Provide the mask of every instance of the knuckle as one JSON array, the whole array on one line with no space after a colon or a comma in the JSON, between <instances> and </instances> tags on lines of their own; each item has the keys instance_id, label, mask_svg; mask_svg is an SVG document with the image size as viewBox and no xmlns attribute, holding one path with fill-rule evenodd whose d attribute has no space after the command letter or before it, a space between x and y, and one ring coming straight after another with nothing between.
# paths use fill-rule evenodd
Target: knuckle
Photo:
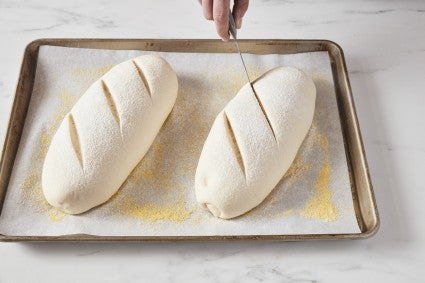
<instances>
[{"instance_id":1,"label":"knuckle","mask_svg":"<svg viewBox=\"0 0 425 283\"><path fill-rule=\"evenodd\" d=\"M239 2L239 6L240 8L245 10L246 9L248 8L249 2L248 0L243 0Z\"/></svg>"},{"instance_id":2,"label":"knuckle","mask_svg":"<svg viewBox=\"0 0 425 283\"><path fill-rule=\"evenodd\" d=\"M247 0L242 0L238 1L235 5L235 13L242 14L244 14L247 10L249 5L249 1Z\"/></svg>"},{"instance_id":3,"label":"knuckle","mask_svg":"<svg viewBox=\"0 0 425 283\"><path fill-rule=\"evenodd\" d=\"M213 17L214 21L219 22L224 22L228 20L227 17L228 17L227 13L221 12L217 13L214 13Z\"/></svg>"}]
</instances>

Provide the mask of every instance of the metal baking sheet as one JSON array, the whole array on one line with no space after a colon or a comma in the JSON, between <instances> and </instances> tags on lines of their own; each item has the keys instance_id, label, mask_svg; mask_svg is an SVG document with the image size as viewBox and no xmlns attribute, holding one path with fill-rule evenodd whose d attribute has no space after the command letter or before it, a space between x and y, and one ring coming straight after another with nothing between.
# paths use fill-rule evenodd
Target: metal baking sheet
<instances>
[{"instance_id":1,"label":"metal baking sheet","mask_svg":"<svg viewBox=\"0 0 425 283\"><path fill-rule=\"evenodd\" d=\"M87 240L94 241L117 240L131 241L144 240L219 240L242 239L285 240L363 238L374 234L378 229L379 221L360 134L342 50L337 44L324 40L240 40L241 51L256 54L286 54L319 51L327 51L330 57L346 152L355 211L361 231L355 234L291 235L200 236L159 237L133 236L96 236L86 235L46 236L8 236L0 235L0 240L8 241L31 240L64 240L80 241ZM70 47L129 50L188 52L228 53L233 52L234 46L230 43L225 43L214 40L155 40L145 39L141 40L111 39L43 39L32 42L28 45L25 52L18 84L0 164L0 214L20 140L32 91L39 47L43 45L49 45Z\"/></svg>"}]
</instances>

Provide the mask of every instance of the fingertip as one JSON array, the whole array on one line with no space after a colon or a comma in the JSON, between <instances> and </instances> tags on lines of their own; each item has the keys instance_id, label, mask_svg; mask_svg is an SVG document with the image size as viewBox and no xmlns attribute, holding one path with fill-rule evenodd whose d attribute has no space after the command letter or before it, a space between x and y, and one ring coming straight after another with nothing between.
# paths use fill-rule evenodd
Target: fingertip
<instances>
[{"instance_id":1,"label":"fingertip","mask_svg":"<svg viewBox=\"0 0 425 283\"><path fill-rule=\"evenodd\" d=\"M217 32L219 36L224 42L229 41L230 37L230 35L228 31L228 27L226 30L220 30L222 29L217 30Z\"/></svg>"},{"instance_id":2,"label":"fingertip","mask_svg":"<svg viewBox=\"0 0 425 283\"><path fill-rule=\"evenodd\" d=\"M213 6L212 0L206 0L202 1L203 14L205 19L210 21L213 20Z\"/></svg>"},{"instance_id":3,"label":"fingertip","mask_svg":"<svg viewBox=\"0 0 425 283\"><path fill-rule=\"evenodd\" d=\"M228 41L230 37L229 32L229 27L228 22L224 22L224 23L216 21L215 22L216 26L216 30L219 37L224 41Z\"/></svg>"},{"instance_id":4,"label":"fingertip","mask_svg":"<svg viewBox=\"0 0 425 283\"><path fill-rule=\"evenodd\" d=\"M227 42L225 41L229 41L230 37L229 33L227 32L218 32L218 36L220 37L222 41Z\"/></svg>"}]
</instances>

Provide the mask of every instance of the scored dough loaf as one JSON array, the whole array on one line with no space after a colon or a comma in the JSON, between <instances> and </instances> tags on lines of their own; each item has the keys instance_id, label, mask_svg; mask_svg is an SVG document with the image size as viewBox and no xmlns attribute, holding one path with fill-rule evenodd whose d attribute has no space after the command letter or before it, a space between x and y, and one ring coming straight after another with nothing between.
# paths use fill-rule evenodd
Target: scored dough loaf
<instances>
[{"instance_id":1,"label":"scored dough loaf","mask_svg":"<svg viewBox=\"0 0 425 283\"><path fill-rule=\"evenodd\" d=\"M243 214L260 204L278 183L290 166L311 125L315 107L316 90L312 79L298 69L291 67L278 67L266 73L253 83L255 94L247 83L218 115L215 120L202 150L195 177L195 189L197 201L204 209L208 209L214 216L226 219L235 217Z\"/></svg>"},{"instance_id":2,"label":"scored dough loaf","mask_svg":"<svg viewBox=\"0 0 425 283\"><path fill-rule=\"evenodd\" d=\"M45 197L51 205L69 214L76 214L84 212L107 201L120 187L134 168L141 160L154 140L165 120L171 111L176 100L178 88L177 76L168 63L160 57L155 55L144 55L117 65L91 85L66 116L59 127L51 142L44 162L42 174L42 189Z\"/></svg>"}]
</instances>

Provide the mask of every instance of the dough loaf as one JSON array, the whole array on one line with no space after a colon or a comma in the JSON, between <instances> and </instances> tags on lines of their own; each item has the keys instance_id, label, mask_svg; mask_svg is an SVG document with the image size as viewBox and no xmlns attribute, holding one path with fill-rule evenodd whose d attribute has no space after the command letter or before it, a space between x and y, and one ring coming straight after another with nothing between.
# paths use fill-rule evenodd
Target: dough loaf
<instances>
[{"instance_id":1,"label":"dough loaf","mask_svg":"<svg viewBox=\"0 0 425 283\"><path fill-rule=\"evenodd\" d=\"M311 125L315 107L316 90L312 79L298 69L290 67L279 67L268 72L254 82L255 95L247 83L218 115L205 142L196 171L195 182L195 190L198 203L204 208L209 210L214 216L226 219L235 217L243 214L260 204L278 183L290 166Z\"/></svg>"},{"instance_id":2,"label":"dough loaf","mask_svg":"<svg viewBox=\"0 0 425 283\"><path fill-rule=\"evenodd\" d=\"M93 83L65 117L52 140L45 159L42 175L42 187L45 198L53 206L69 214L76 214L84 212L107 201L120 187L134 168L141 160L151 145L165 120L171 111L177 97L178 83L176 74L165 60L158 56L146 55L119 64L114 67L97 81Z\"/></svg>"}]
</instances>

